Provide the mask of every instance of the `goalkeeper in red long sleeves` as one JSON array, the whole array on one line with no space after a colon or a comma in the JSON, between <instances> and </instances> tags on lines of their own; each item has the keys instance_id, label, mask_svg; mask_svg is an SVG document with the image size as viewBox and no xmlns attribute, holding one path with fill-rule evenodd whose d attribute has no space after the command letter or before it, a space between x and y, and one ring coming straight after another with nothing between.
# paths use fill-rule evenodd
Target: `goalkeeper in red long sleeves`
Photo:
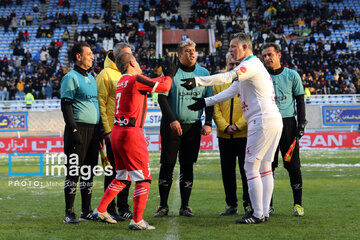
<instances>
[{"instance_id":1,"label":"goalkeeper in red long sleeves","mask_svg":"<svg viewBox=\"0 0 360 240\"><path fill-rule=\"evenodd\" d=\"M108 205L125 186L130 181L136 182L133 199L134 203L133 218L130 223L129 228L135 230L148 230L156 228L144 221L142 216L146 206L151 180L149 158L147 147L142 130L146 116L147 108L147 92L168 92L172 84L172 77L175 75L176 67L170 63L166 66L162 66L164 75L158 78L151 79L141 75L142 71L134 56L128 53L122 53L116 60L116 64L119 70L123 75L117 85L115 107L115 112L114 127L112 132L111 139L115 161L116 178L111 183L108 187L103 196L98 207L93 216L98 219L110 223L117 223L106 211Z\"/></svg>"}]
</instances>

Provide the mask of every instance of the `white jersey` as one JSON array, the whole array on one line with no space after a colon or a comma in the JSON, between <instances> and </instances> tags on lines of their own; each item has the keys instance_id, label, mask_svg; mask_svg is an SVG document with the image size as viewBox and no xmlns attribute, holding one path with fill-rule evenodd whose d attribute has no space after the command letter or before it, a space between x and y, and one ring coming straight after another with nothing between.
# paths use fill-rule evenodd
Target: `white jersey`
<instances>
[{"instance_id":1,"label":"white jersey","mask_svg":"<svg viewBox=\"0 0 360 240\"><path fill-rule=\"evenodd\" d=\"M229 88L212 97L205 98L206 106L211 106L229 99L239 94L241 99L241 104L245 119L247 120L249 130L255 128L260 125L264 127L278 125L282 125L282 120L281 115L275 102L275 94L272 79L261 61L253 55L249 55L233 70L229 72L205 77L195 77L196 85L199 86L218 85L231 82L237 78Z\"/></svg>"}]
</instances>

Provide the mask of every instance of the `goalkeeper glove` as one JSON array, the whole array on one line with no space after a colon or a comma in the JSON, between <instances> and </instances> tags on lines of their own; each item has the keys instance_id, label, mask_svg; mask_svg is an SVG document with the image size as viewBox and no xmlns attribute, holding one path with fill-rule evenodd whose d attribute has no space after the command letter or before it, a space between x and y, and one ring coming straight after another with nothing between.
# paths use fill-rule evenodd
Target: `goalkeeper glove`
<instances>
[{"instance_id":1,"label":"goalkeeper glove","mask_svg":"<svg viewBox=\"0 0 360 240\"><path fill-rule=\"evenodd\" d=\"M207 106L206 105L204 98L199 98L193 97L192 99L196 101L195 103L188 106L188 110L189 109L193 111L197 111L202 109Z\"/></svg>"},{"instance_id":2,"label":"goalkeeper glove","mask_svg":"<svg viewBox=\"0 0 360 240\"><path fill-rule=\"evenodd\" d=\"M175 76L178 68L172 61L167 61L169 62L165 62L162 66L162 68L164 76L168 76L172 78Z\"/></svg>"},{"instance_id":3,"label":"goalkeeper glove","mask_svg":"<svg viewBox=\"0 0 360 240\"><path fill-rule=\"evenodd\" d=\"M196 83L195 78L187 78L185 79L181 79L181 81L186 82L180 85L188 90L190 90L196 87Z\"/></svg>"},{"instance_id":4,"label":"goalkeeper glove","mask_svg":"<svg viewBox=\"0 0 360 240\"><path fill-rule=\"evenodd\" d=\"M298 139L302 139L301 138L304 134L305 132L304 131L305 127L308 122L305 120L301 121L299 121L297 129L297 133L296 136Z\"/></svg>"}]
</instances>

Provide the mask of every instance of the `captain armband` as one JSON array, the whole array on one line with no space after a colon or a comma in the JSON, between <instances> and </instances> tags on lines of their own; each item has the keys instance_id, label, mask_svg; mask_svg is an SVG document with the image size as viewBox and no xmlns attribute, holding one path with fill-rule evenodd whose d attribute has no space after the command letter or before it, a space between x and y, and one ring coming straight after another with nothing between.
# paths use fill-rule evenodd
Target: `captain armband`
<instances>
[{"instance_id":1,"label":"captain armband","mask_svg":"<svg viewBox=\"0 0 360 240\"><path fill-rule=\"evenodd\" d=\"M151 92L152 93L154 93L155 92L157 87L159 84L159 82L156 82Z\"/></svg>"}]
</instances>

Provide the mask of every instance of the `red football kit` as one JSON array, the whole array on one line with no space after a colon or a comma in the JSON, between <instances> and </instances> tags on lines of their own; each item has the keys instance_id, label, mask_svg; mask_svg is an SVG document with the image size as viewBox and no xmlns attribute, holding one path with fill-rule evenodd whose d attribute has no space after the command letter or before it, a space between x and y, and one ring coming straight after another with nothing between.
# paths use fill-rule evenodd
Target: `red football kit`
<instances>
[{"instance_id":1,"label":"red football kit","mask_svg":"<svg viewBox=\"0 0 360 240\"><path fill-rule=\"evenodd\" d=\"M121 191L127 186L124 180L129 181L136 181L133 199L134 203L132 221L136 223L142 221L150 187L150 183L151 177L150 173L149 156L146 143L142 132L147 110L147 92L169 92L173 80L169 77L162 76L158 78L150 79L141 75L134 75L124 74L117 85L116 96L114 125L111 136L111 143L115 161L116 177L107 188L101 200L97 209L101 213L106 212L109 204L116 196Z\"/></svg>"},{"instance_id":2,"label":"red football kit","mask_svg":"<svg viewBox=\"0 0 360 240\"><path fill-rule=\"evenodd\" d=\"M111 134L111 138L112 148L115 160L116 179L121 180L136 181L151 180L148 149L142 130L146 116L147 108L147 92L167 92L171 89L172 78L163 76L154 79L150 79L142 75L132 75L124 74L118 83L116 93L115 112L114 127ZM145 84L150 81L156 84L152 87Z\"/></svg>"}]
</instances>

